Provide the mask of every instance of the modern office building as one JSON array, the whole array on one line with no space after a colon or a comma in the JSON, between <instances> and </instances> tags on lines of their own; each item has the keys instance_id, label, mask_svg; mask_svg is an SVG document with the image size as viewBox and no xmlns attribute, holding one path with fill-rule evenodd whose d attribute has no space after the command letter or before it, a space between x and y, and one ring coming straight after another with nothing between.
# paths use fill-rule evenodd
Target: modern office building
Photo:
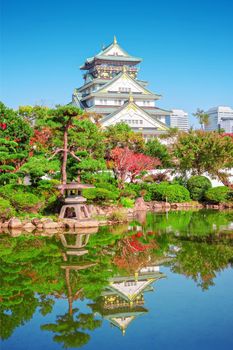
<instances>
[{"instance_id":1,"label":"modern office building","mask_svg":"<svg viewBox=\"0 0 233 350\"><path fill-rule=\"evenodd\" d=\"M84 84L75 90L72 97L72 103L90 113L96 115L101 116L100 123L105 127L121 122L125 122L135 131L141 132L146 139L156 136L169 130L164 119L172 112L155 106L155 102L161 98L161 95L151 92L147 87L148 82L137 79L139 65L142 59L129 54L119 46L115 36L113 43L103 49L96 55L87 59L80 69L84 71Z\"/></svg>"},{"instance_id":2,"label":"modern office building","mask_svg":"<svg viewBox=\"0 0 233 350\"><path fill-rule=\"evenodd\" d=\"M224 129L226 133L233 133L233 110L231 107L225 106L220 106L211 108L206 112L209 116L209 120L207 125L205 125L205 130L208 131L212 131L220 129Z\"/></svg>"},{"instance_id":3,"label":"modern office building","mask_svg":"<svg viewBox=\"0 0 233 350\"><path fill-rule=\"evenodd\" d=\"M177 128L180 130L184 131L188 131L189 127L188 117L188 113L180 109L172 109L171 111L172 113L165 118L166 124L168 127L173 128Z\"/></svg>"}]
</instances>

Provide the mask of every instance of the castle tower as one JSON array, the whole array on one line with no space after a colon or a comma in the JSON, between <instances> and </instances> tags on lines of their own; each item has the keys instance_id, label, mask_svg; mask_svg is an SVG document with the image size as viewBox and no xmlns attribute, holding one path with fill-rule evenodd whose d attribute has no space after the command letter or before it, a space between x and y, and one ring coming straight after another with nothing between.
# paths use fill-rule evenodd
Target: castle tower
<instances>
[{"instance_id":1,"label":"castle tower","mask_svg":"<svg viewBox=\"0 0 233 350\"><path fill-rule=\"evenodd\" d=\"M165 117L171 114L171 111L161 109L155 106L156 101L160 99L161 95L152 92L146 88L148 83L137 78L140 64L142 59L138 57L132 56L122 49L118 43L116 37L114 37L113 43L103 49L96 55L87 59L80 69L85 71L83 76L84 80L84 84L74 91L72 101L73 104L86 110L86 112L97 114L101 116L101 124L105 127L121 122L127 123L134 131L142 132L145 138L148 139L167 131L168 128L165 123Z\"/></svg>"}]
</instances>

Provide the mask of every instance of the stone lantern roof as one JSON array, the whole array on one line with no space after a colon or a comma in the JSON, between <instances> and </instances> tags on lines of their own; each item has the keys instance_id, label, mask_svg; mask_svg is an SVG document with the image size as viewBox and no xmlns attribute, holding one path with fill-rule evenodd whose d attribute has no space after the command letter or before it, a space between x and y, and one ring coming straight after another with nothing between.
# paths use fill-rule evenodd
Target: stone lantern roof
<instances>
[{"instance_id":1,"label":"stone lantern roof","mask_svg":"<svg viewBox=\"0 0 233 350\"><path fill-rule=\"evenodd\" d=\"M93 185L77 183L76 182L72 182L68 184L62 184L57 186L58 189L61 190L76 190L94 188L94 186Z\"/></svg>"}]
</instances>

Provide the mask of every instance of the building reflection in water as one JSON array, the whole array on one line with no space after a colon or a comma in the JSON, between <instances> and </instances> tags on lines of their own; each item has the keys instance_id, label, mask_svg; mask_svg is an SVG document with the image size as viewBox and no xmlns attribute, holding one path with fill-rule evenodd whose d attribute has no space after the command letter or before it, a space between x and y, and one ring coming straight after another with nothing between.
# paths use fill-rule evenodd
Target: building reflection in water
<instances>
[{"instance_id":1,"label":"building reflection in water","mask_svg":"<svg viewBox=\"0 0 233 350\"><path fill-rule=\"evenodd\" d=\"M167 277L159 271L159 266L154 265L150 265L134 273L134 275L124 276L118 276L114 277L109 280L109 285L102 291L101 295L94 304L89 305L93 311L98 313L105 319L109 321L112 325L117 327L121 330L123 335L124 335L129 324L138 317L148 312L148 310L144 306L144 293L149 292L154 290L152 284L162 278Z\"/></svg>"},{"instance_id":2,"label":"building reflection in water","mask_svg":"<svg viewBox=\"0 0 233 350\"><path fill-rule=\"evenodd\" d=\"M127 328L133 320L149 311L144 306L144 293L154 291L153 284L160 279L166 277L164 274L159 271L160 267L156 263L152 263L149 255L144 262L143 266L131 266L127 276L118 275L109 279L109 285L104 288L100 296L93 303L89 305L94 312L99 314L105 319L109 321L111 325L119 328L124 336ZM73 301L77 299L82 291L82 289L72 290L70 280L70 274L72 270L79 270L86 269L94 265L93 263L86 263L83 265L78 257L88 254L87 245L91 234L98 232L89 229L85 232L79 233L75 232L63 233L59 235L62 244L65 249L63 256L64 264L60 267L65 270L65 276L68 294L69 310L69 314L72 314L72 307ZM127 229L132 231L132 226Z\"/></svg>"}]
</instances>

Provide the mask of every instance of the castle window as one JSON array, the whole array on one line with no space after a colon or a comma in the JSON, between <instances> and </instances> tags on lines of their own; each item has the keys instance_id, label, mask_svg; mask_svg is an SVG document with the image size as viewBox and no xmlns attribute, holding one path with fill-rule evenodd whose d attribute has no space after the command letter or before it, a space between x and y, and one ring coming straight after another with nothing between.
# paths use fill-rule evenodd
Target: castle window
<instances>
[{"instance_id":1,"label":"castle window","mask_svg":"<svg viewBox=\"0 0 233 350\"><path fill-rule=\"evenodd\" d=\"M119 87L119 92L126 93L127 93L131 92L131 88L121 87Z\"/></svg>"}]
</instances>

